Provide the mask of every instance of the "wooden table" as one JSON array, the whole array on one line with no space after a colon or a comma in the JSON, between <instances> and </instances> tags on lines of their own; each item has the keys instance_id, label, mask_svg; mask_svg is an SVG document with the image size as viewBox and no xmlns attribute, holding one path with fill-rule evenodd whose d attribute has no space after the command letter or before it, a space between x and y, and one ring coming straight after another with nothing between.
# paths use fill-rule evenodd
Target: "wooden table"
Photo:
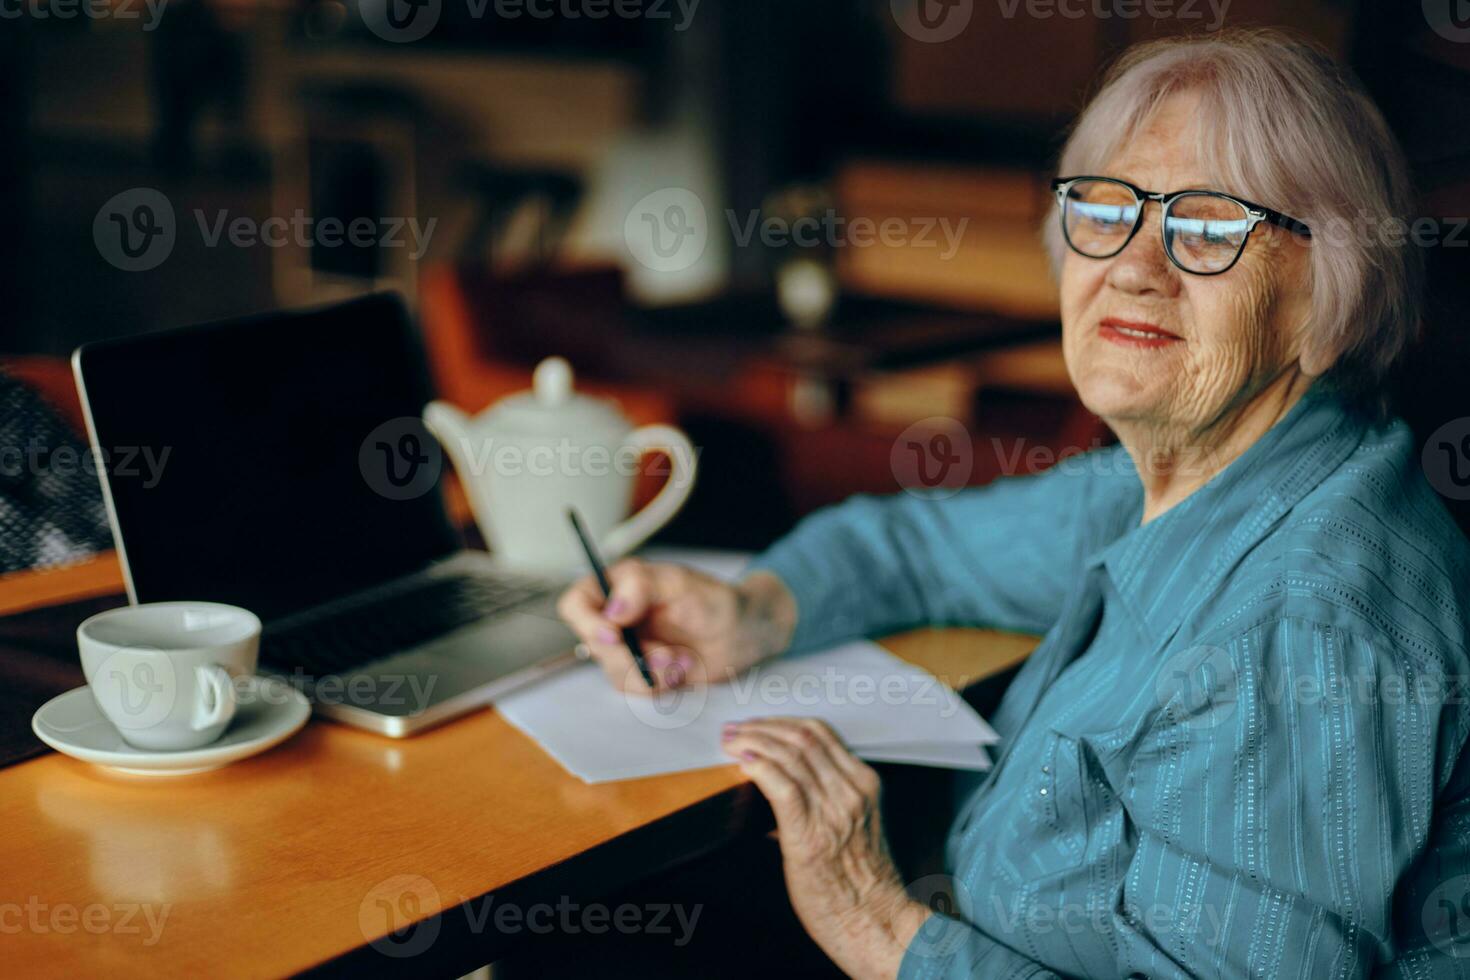
<instances>
[{"instance_id":1,"label":"wooden table","mask_svg":"<svg viewBox=\"0 0 1470 980\"><path fill-rule=\"evenodd\" d=\"M601 785L583 785L490 709L401 742L315 719L282 747L218 771L175 780L115 775L54 753L0 770L0 961L16 976L274 976L306 971L338 973L385 970L416 975L459 975L495 958L515 941L484 918L486 895L498 905L598 901L646 875L769 827L769 812L752 785L730 767ZM1034 638L974 630L924 630L889 638L884 646L958 688L1017 663L1034 647ZM116 560L109 556L67 570L0 576L0 614L121 591Z\"/></svg>"}]
</instances>

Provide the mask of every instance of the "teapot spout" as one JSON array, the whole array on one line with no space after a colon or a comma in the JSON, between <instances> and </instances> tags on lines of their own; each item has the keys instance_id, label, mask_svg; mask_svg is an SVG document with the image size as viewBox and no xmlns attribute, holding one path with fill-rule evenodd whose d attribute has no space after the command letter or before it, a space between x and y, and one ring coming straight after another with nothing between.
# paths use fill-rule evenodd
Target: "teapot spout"
<instances>
[{"instance_id":1,"label":"teapot spout","mask_svg":"<svg viewBox=\"0 0 1470 980\"><path fill-rule=\"evenodd\" d=\"M483 434L476 438L477 420L449 403L435 400L426 405L422 414L424 425L440 444L453 466L465 498L484 539L492 550L499 550L498 537L489 519L488 484L482 457L488 437Z\"/></svg>"},{"instance_id":2,"label":"teapot spout","mask_svg":"<svg viewBox=\"0 0 1470 980\"><path fill-rule=\"evenodd\" d=\"M422 419L427 429L439 442L457 469L464 470L463 450L469 443L472 420L468 415L453 405L441 400L428 403L423 410Z\"/></svg>"}]
</instances>

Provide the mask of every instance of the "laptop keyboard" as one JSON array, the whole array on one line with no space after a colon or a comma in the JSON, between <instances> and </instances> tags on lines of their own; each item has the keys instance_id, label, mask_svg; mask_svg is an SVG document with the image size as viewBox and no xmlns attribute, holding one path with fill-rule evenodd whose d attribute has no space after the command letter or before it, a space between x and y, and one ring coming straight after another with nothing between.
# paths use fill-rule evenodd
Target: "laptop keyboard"
<instances>
[{"instance_id":1,"label":"laptop keyboard","mask_svg":"<svg viewBox=\"0 0 1470 980\"><path fill-rule=\"evenodd\" d=\"M262 638L261 657L275 668L291 670L299 668L312 677L338 674L384 658L445 635L461 627L501 613L545 595L545 586L512 580L464 575L431 579L363 605L283 631L266 631Z\"/></svg>"}]
</instances>

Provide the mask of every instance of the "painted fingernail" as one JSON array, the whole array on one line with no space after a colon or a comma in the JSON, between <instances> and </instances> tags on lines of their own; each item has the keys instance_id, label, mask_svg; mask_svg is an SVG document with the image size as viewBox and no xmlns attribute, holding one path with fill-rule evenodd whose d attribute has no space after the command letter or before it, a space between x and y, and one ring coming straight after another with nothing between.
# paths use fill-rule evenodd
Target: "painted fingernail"
<instances>
[{"instance_id":1,"label":"painted fingernail","mask_svg":"<svg viewBox=\"0 0 1470 980\"><path fill-rule=\"evenodd\" d=\"M683 670L687 671L693 666L693 659L690 654L683 652L678 652L674 658L674 663L678 665Z\"/></svg>"},{"instance_id":2,"label":"painted fingernail","mask_svg":"<svg viewBox=\"0 0 1470 980\"><path fill-rule=\"evenodd\" d=\"M745 761L751 761L756 758L756 754L750 750L746 750L741 752L741 759Z\"/></svg>"},{"instance_id":3,"label":"painted fingernail","mask_svg":"<svg viewBox=\"0 0 1470 980\"><path fill-rule=\"evenodd\" d=\"M678 664L674 664L666 669L665 673L666 683L671 687L676 687L682 684L685 678L685 674Z\"/></svg>"},{"instance_id":4,"label":"painted fingernail","mask_svg":"<svg viewBox=\"0 0 1470 980\"><path fill-rule=\"evenodd\" d=\"M606 608L607 614L611 616L619 616L626 612L628 608L627 601L619 597L614 597L608 604Z\"/></svg>"},{"instance_id":5,"label":"painted fingernail","mask_svg":"<svg viewBox=\"0 0 1470 980\"><path fill-rule=\"evenodd\" d=\"M605 645L610 645L617 644L620 639L616 631L610 627L604 626L598 629L595 635L598 642Z\"/></svg>"},{"instance_id":6,"label":"painted fingernail","mask_svg":"<svg viewBox=\"0 0 1470 980\"><path fill-rule=\"evenodd\" d=\"M727 742L733 740L736 735L735 731L727 727L727 728L722 731L721 738L722 742Z\"/></svg>"},{"instance_id":7,"label":"painted fingernail","mask_svg":"<svg viewBox=\"0 0 1470 980\"><path fill-rule=\"evenodd\" d=\"M670 665L670 655L666 650L658 649L649 653L647 658L650 665L655 668L662 668Z\"/></svg>"}]
</instances>

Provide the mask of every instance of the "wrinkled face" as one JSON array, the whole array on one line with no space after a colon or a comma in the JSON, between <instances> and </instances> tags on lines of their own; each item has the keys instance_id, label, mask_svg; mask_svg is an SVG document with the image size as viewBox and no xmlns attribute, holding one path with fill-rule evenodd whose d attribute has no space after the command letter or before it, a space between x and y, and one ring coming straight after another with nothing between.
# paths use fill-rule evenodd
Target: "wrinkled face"
<instances>
[{"instance_id":1,"label":"wrinkled face","mask_svg":"<svg viewBox=\"0 0 1470 980\"><path fill-rule=\"evenodd\" d=\"M1235 267L1217 276L1194 276L1172 265L1162 246L1160 204L1147 202L1142 226L1123 251L1109 259L1091 259L1067 249L1060 278L1064 350L1069 372L1085 406L1109 422L1136 423L1192 433L1205 432L1251 401L1269 382L1298 364L1301 332L1310 310L1307 246L1268 222L1256 225ZM1240 189L1213 185L1194 154L1194 95L1181 94L1166 100L1150 123L1099 175L1119 178L1151 191L1210 189L1250 196ZM1261 205L1292 213L1290 201L1259 201Z\"/></svg>"}]
</instances>

